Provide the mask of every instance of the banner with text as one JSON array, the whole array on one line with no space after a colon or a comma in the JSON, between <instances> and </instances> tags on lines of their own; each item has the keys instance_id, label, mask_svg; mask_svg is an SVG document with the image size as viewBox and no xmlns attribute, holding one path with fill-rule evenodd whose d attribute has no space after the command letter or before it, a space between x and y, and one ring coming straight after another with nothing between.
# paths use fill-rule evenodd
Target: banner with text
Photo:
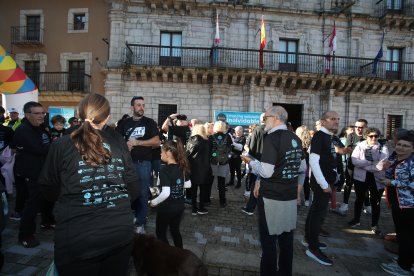
<instances>
[{"instance_id":1,"label":"banner with text","mask_svg":"<svg viewBox=\"0 0 414 276\"><path fill-rule=\"evenodd\" d=\"M260 124L260 117L261 113L259 112L243 112L223 111L215 111L215 120L219 120L227 122L230 126L247 126L253 124Z\"/></svg>"}]
</instances>

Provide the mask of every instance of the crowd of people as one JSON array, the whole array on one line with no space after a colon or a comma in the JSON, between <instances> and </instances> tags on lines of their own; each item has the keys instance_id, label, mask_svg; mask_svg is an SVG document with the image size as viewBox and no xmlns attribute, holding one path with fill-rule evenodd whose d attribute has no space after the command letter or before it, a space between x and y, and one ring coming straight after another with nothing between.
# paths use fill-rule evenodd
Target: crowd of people
<instances>
[{"instance_id":1,"label":"crowd of people","mask_svg":"<svg viewBox=\"0 0 414 276\"><path fill-rule=\"evenodd\" d=\"M370 229L374 234L383 235L380 226L380 206L384 190L391 208L399 247L399 258L380 267L392 275L409 275L414 258L414 130L396 129L392 141L382 140L379 128L369 127L366 119L358 119L354 125L345 127L338 135L340 115L332 110L323 113L313 129L303 125L294 130L288 120L288 114L282 106L271 106L260 117L260 124L249 125L246 130L241 126L229 126L225 121L203 122L178 113L169 115L161 126L145 115L145 101L143 97L133 97L130 101L132 116L126 114L114 125L109 125L110 105L106 97L91 93L80 102L77 116L68 120L69 127L65 129L66 119L59 114L51 118L52 129L45 120L45 109L39 102L28 102L23 106L24 118L13 108L8 110L8 118L4 118L5 110L0 107L0 150L12 156L11 177L0 176L6 194L10 198L15 186L14 207L9 219L20 220L18 239L21 245L28 248L38 246L40 242L35 236L37 213L41 213L40 229L55 230L55 249L54 262L60 275L88 274L95 275L126 275L134 233L145 234L148 208L157 208L155 237L168 244L167 233L169 228L174 246L183 248L180 226L186 202L192 207L192 215L208 215L213 186L218 190L220 208L227 208L226 190L230 187L241 188L243 179L247 204L240 209L245 215L252 216L257 208L258 228L262 252L260 267L260 275L292 275L293 257L293 237L297 222L297 209L300 204L308 207L303 243L307 256L320 264L330 266L334 262L322 252L328 245L318 240L324 234L323 223L329 209L343 216L348 213L350 194L353 186L356 194L353 217L348 223L349 227L359 227L362 210L372 215ZM336 193L343 190L343 201L337 206ZM4 227L5 219L1 219L0 232ZM10 163L3 158L2 163Z\"/></svg>"}]
</instances>

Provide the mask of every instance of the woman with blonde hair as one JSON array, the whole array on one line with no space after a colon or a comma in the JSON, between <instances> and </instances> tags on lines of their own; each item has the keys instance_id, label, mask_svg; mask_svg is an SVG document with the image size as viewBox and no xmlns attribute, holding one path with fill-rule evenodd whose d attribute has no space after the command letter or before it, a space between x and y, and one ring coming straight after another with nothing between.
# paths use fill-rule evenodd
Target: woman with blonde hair
<instances>
[{"instance_id":1,"label":"woman with blonde hair","mask_svg":"<svg viewBox=\"0 0 414 276\"><path fill-rule=\"evenodd\" d=\"M42 194L48 201L56 201L55 209L56 215L55 242L54 259L59 275L126 275L128 271L128 264L132 249L134 228L132 222L131 202L138 196L139 184L128 148L123 138L109 127L103 129L109 117L110 111L109 101L103 96L98 94L89 94L79 103L79 116L84 123L70 135L62 137L52 144L39 180Z\"/></svg>"},{"instance_id":2,"label":"woman with blonde hair","mask_svg":"<svg viewBox=\"0 0 414 276\"><path fill-rule=\"evenodd\" d=\"M198 124L193 126L191 136L188 141L186 145L186 151L187 157L189 161L191 170L191 177L190 177L192 184L191 190L192 198L192 215L204 215L208 213L208 210L204 206L208 185L208 179L211 178L211 170L209 162L210 146L207 139L206 131L204 125ZM199 203L197 206L197 196L198 188L200 189Z\"/></svg>"},{"instance_id":3,"label":"woman with blonde hair","mask_svg":"<svg viewBox=\"0 0 414 276\"><path fill-rule=\"evenodd\" d=\"M303 125L297 128L295 132L296 134L300 139L302 143L302 146L306 161L307 167L303 183L298 183L298 196L297 201L299 206L301 203L301 194L302 190L304 191L305 199L305 206L309 206L310 191L309 180L309 156L308 149L309 149L312 137L311 133L307 126ZM299 178L299 180L303 180L303 178Z\"/></svg>"},{"instance_id":4,"label":"woman with blonde hair","mask_svg":"<svg viewBox=\"0 0 414 276\"><path fill-rule=\"evenodd\" d=\"M217 176L217 182L218 184L220 207L227 207L225 192L226 187L225 186L226 177L229 175L229 159L232 145L233 141L229 134L226 133L227 129L226 123L221 121L217 121L214 125L214 134L209 137L210 151L210 162L213 176Z\"/></svg>"}]
</instances>

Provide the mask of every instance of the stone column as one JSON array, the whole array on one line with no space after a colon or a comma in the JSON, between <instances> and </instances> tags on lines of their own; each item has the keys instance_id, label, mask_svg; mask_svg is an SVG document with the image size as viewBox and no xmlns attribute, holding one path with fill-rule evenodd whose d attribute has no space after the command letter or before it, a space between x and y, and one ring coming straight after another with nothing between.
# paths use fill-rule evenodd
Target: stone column
<instances>
[{"instance_id":1,"label":"stone column","mask_svg":"<svg viewBox=\"0 0 414 276\"><path fill-rule=\"evenodd\" d=\"M109 11L110 31L109 52L109 56L107 64L108 67L111 68L121 67L125 58L125 31L126 15L125 6L120 3L114 3L113 1L111 10Z\"/></svg>"}]
</instances>

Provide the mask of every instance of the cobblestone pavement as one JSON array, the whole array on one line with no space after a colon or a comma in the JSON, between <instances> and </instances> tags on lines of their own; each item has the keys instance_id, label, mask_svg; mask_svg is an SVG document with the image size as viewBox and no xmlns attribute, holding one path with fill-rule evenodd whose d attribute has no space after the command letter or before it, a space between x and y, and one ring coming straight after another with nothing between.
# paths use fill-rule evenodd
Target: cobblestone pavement
<instances>
[{"instance_id":1,"label":"cobblestone pavement","mask_svg":"<svg viewBox=\"0 0 414 276\"><path fill-rule=\"evenodd\" d=\"M217 191L213 187L212 200L208 215L192 215L190 206L186 207L181 229L185 248L192 250L208 265L210 275L233 275L237 276L258 275L260 260L260 247L258 235L256 213L251 217L241 212L240 208L245 204L246 200L243 196L243 188L239 189L229 187L227 192L228 206L224 208L219 208ZM295 233L293 270L295 275L386 275L379 266L381 262L389 262L391 254L384 250L384 241L370 232L370 216L362 214L360 227L349 229L346 224L351 218L350 213L346 218L333 213L329 213L325 221L324 228L330 233L330 237L320 239L328 244L328 248L325 252L334 260L334 265L330 267L322 266L311 260L304 254L305 249L301 242L303 235L305 219L307 214L307 207L302 206L298 211L298 226ZM3 250L5 254L5 264L1 275L45 275L53 257L53 231L49 230L45 231L38 230L37 237L41 242L40 246L30 249L23 248L17 241L18 222L10 220L3 234ZM391 214L383 198L380 224L382 229L385 233L393 231ZM155 234L155 213L152 209L148 217L147 233ZM130 275L135 275L132 265ZM338 201L343 197L338 192ZM352 193L351 203L354 197Z\"/></svg>"}]
</instances>

